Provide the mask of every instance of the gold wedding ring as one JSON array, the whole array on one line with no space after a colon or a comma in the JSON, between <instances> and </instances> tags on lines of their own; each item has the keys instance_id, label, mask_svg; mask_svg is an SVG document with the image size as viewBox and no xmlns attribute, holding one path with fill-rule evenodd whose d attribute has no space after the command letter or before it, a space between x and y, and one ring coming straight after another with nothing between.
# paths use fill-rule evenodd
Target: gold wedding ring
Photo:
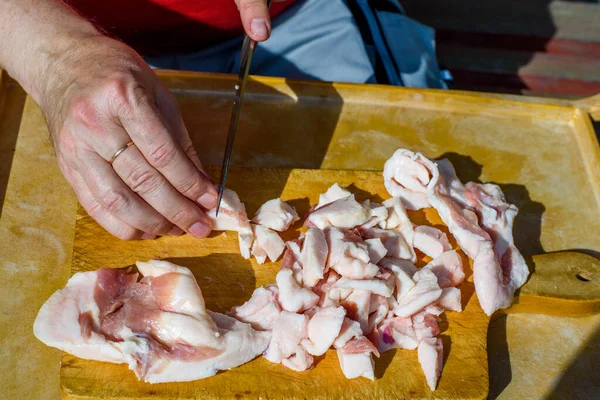
<instances>
[{"instance_id":1,"label":"gold wedding ring","mask_svg":"<svg viewBox=\"0 0 600 400\"><path fill-rule=\"evenodd\" d=\"M125 145L116 151L114 155L111 158L109 162L112 165L116 158L127 149L133 145L134 145L134 142L132 140Z\"/></svg>"}]
</instances>

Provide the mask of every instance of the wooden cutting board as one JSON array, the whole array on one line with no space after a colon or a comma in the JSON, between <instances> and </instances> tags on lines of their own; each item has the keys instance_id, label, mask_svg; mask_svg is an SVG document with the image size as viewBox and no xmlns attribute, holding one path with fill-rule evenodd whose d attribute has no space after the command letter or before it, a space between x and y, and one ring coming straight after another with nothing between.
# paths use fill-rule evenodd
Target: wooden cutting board
<instances>
[{"instance_id":1,"label":"wooden cutting board","mask_svg":"<svg viewBox=\"0 0 600 400\"><path fill-rule=\"evenodd\" d=\"M376 362L376 380L372 382L365 379L346 380L341 372L335 352L331 351L316 360L316 368L300 374L259 358L242 366L207 379L185 383L149 384L140 382L126 366L85 360L63 353L61 372L61 386L66 396L76 398L158 399L227 398L341 399L400 398L481 399L488 395L488 366L486 346L487 327L490 320L480 308L474 292L471 270L467 267L467 279L461 286L464 312L446 312L441 325L444 347L444 366L437 390L433 392L429 390L418 362L416 351L394 350L384 353ZM77 216L72 273L94 270L104 267L121 268L133 265L135 261L162 258L190 268L198 281L209 309L222 312L249 299L255 288L275 281L280 262L257 265L254 260L244 260L239 253L236 233L214 233L204 241L187 236L162 238L152 241L123 242L112 237L80 209ZM370 199L378 202L388 198L380 172L285 169L231 169L227 185L238 192L250 216L267 200L279 197L295 206L301 216L333 182L348 187L361 200ZM560 315L584 315L600 311L600 266L594 258L576 253L556 253L527 259L530 268L544 272L534 273L515 302L515 311L543 312ZM447 232L435 210L429 209L409 213L413 223L433 225ZM283 235L287 241L298 236L301 228L298 224ZM430 260L421 253L417 265L423 265ZM528 225L520 224L521 229L528 230ZM449 236L455 248L457 243Z\"/></svg>"}]
</instances>

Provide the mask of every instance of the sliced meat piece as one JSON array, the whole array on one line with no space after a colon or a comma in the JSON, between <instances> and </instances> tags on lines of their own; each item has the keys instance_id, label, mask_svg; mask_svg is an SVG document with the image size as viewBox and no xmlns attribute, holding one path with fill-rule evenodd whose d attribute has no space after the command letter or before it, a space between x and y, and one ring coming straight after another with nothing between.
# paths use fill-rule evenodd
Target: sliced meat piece
<instances>
[{"instance_id":1,"label":"sliced meat piece","mask_svg":"<svg viewBox=\"0 0 600 400\"><path fill-rule=\"evenodd\" d=\"M459 288L453 287L442 288L442 293L436 304L444 310L462 312L461 296L461 292Z\"/></svg>"},{"instance_id":2,"label":"sliced meat piece","mask_svg":"<svg viewBox=\"0 0 600 400\"><path fill-rule=\"evenodd\" d=\"M412 279L416 281L420 280L422 275L426 273L425 271L430 271L434 273L438 280L438 285L442 288L456 286L462 283L465 277L461 258L455 250L447 251L433 260L420 270L415 273Z\"/></svg>"},{"instance_id":3,"label":"sliced meat piece","mask_svg":"<svg viewBox=\"0 0 600 400\"><path fill-rule=\"evenodd\" d=\"M138 378L151 383L194 380L214 375L219 369L229 369L251 360L266 349L270 334L254 331L250 325L242 323L223 315L205 311L201 292L189 270L164 261L152 261L138 266L141 272L149 274L123 293L100 322L100 332L114 340Z\"/></svg>"},{"instance_id":4,"label":"sliced meat piece","mask_svg":"<svg viewBox=\"0 0 600 400\"><path fill-rule=\"evenodd\" d=\"M277 198L268 201L261 206L257 211L252 221L255 223L276 231L282 232L287 230L294 223L300 219L296 211L293 207Z\"/></svg>"},{"instance_id":5,"label":"sliced meat piece","mask_svg":"<svg viewBox=\"0 0 600 400\"><path fill-rule=\"evenodd\" d=\"M382 258L386 256L387 250L383 244L380 238L376 238L372 239L368 239L364 241L367 246L369 256L371 264L377 264Z\"/></svg>"},{"instance_id":6,"label":"sliced meat piece","mask_svg":"<svg viewBox=\"0 0 600 400\"><path fill-rule=\"evenodd\" d=\"M420 341L418 348L418 358L430 389L435 391L439 376L440 376L443 364L443 344L441 339L437 338L427 338Z\"/></svg>"},{"instance_id":7,"label":"sliced meat piece","mask_svg":"<svg viewBox=\"0 0 600 400\"><path fill-rule=\"evenodd\" d=\"M368 333L372 332L386 317L390 309L389 304L386 297L374 294L371 294L370 305L368 324L368 328L367 329Z\"/></svg>"},{"instance_id":8,"label":"sliced meat piece","mask_svg":"<svg viewBox=\"0 0 600 400\"><path fill-rule=\"evenodd\" d=\"M354 290L344 299L338 303L345 308L347 317L358 322L364 334L368 333L368 321L370 306L370 301L371 293L363 290Z\"/></svg>"},{"instance_id":9,"label":"sliced meat piece","mask_svg":"<svg viewBox=\"0 0 600 400\"><path fill-rule=\"evenodd\" d=\"M233 307L229 315L243 322L249 323L254 329L261 330L271 330L281 311L281 308L277 299L279 291L276 285L269 285L269 286L257 288L253 293L251 298L241 306Z\"/></svg>"},{"instance_id":10,"label":"sliced meat piece","mask_svg":"<svg viewBox=\"0 0 600 400\"><path fill-rule=\"evenodd\" d=\"M285 311L294 312L300 312L311 308L317 304L319 300L319 296L308 288L301 287L296 281L293 276L293 271L290 269L281 269L276 276L276 280L279 291L279 302L281 306Z\"/></svg>"},{"instance_id":11,"label":"sliced meat piece","mask_svg":"<svg viewBox=\"0 0 600 400\"><path fill-rule=\"evenodd\" d=\"M355 200L354 194L345 198L339 199L312 212L305 221L305 226L312 226L321 229L325 229L326 227L351 228L364 224L370 218L371 214L370 210L366 208Z\"/></svg>"},{"instance_id":12,"label":"sliced meat piece","mask_svg":"<svg viewBox=\"0 0 600 400\"><path fill-rule=\"evenodd\" d=\"M339 275L334 271L330 270L327 274L325 278L319 282L315 286L312 290L320 297L318 304L319 307L338 306L338 301L333 298L329 298L330 291L334 283L339 279Z\"/></svg>"},{"instance_id":13,"label":"sliced meat piece","mask_svg":"<svg viewBox=\"0 0 600 400\"><path fill-rule=\"evenodd\" d=\"M211 329L217 328L208 316L203 297L200 289L193 274L188 268L182 267L167 261L159 260L151 260L147 262L136 262L136 266L144 278L141 283L147 283L151 290L154 301L160 310L180 314L189 315L199 320L204 319ZM139 295L139 291L134 293Z\"/></svg>"},{"instance_id":14,"label":"sliced meat piece","mask_svg":"<svg viewBox=\"0 0 600 400\"><path fill-rule=\"evenodd\" d=\"M56 348L81 358L116 363L126 363L120 351L102 334L98 332L100 310L95 298L95 294L98 283L98 271L76 273L69 280L64 288L55 292L42 306L35 320L33 328L35 337L47 345ZM115 270L120 276L113 275L110 282L105 282L113 292L111 297L117 298L124 285L129 285L135 283L137 277L133 275L128 275L123 271ZM128 276L131 282L126 282Z\"/></svg>"},{"instance_id":15,"label":"sliced meat piece","mask_svg":"<svg viewBox=\"0 0 600 400\"><path fill-rule=\"evenodd\" d=\"M419 341L425 338L431 338L436 336L440 333L439 324L439 319L435 309L430 309L429 307L419 313L412 316L413 326L416 336Z\"/></svg>"},{"instance_id":16,"label":"sliced meat piece","mask_svg":"<svg viewBox=\"0 0 600 400\"><path fill-rule=\"evenodd\" d=\"M251 255L251 248L255 238L253 233L238 233L238 237L240 253L244 259L249 259Z\"/></svg>"},{"instance_id":17,"label":"sliced meat piece","mask_svg":"<svg viewBox=\"0 0 600 400\"><path fill-rule=\"evenodd\" d=\"M228 370L250 361L263 352L268 344L270 335L268 332L259 332L252 329L249 325L222 314L209 312L218 329L222 350L215 353L197 348L188 353L183 351L158 358L148 358L148 354L156 354L156 344L146 338L133 336L122 342L117 344L129 364L139 378L149 383L178 382L191 381L208 377L215 375L220 370Z\"/></svg>"},{"instance_id":18,"label":"sliced meat piece","mask_svg":"<svg viewBox=\"0 0 600 400\"><path fill-rule=\"evenodd\" d=\"M442 291L437 282L437 277L430 271L424 271L421 278L412 289L410 289L408 293L398 300L398 305L394 310L394 314L400 317L408 317L418 312L427 306L438 300L441 295Z\"/></svg>"},{"instance_id":19,"label":"sliced meat piece","mask_svg":"<svg viewBox=\"0 0 600 400\"><path fill-rule=\"evenodd\" d=\"M477 190L477 186L471 186L469 191L460 183L451 164L446 160L442 160L437 163L437 167L428 189L428 198L463 250L473 261L474 282L479 301L485 313L490 315L498 309L510 306L515 290L523 284L527 278L529 271L520 254L512 242L512 223L516 214L516 208L501 210L510 205L501 206L498 191L493 192L489 187L484 191L490 198ZM497 250L489 233L499 237ZM483 226L489 228L489 232L479 226L477 213L481 216ZM501 230L503 235L493 234ZM500 259L497 254L503 254Z\"/></svg>"},{"instance_id":20,"label":"sliced meat piece","mask_svg":"<svg viewBox=\"0 0 600 400\"><path fill-rule=\"evenodd\" d=\"M407 209L414 210L430 207L430 203L427 194L427 187L432 176L430 172L432 162L421 154L404 149L398 149L384 165L383 177L385 186L389 194L394 197L399 197Z\"/></svg>"},{"instance_id":21,"label":"sliced meat piece","mask_svg":"<svg viewBox=\"0 0 600 400\"><path fill-rule=\"evenodd\" d=\"M345 346L347 342L356 337L359 337L363 335L363 333L359 323L355 321L345 317L341 328L338 336L334 341L333 345L337 350Z\"/></svg>"},{"instance_id":22,"label":"sliced meat piece","mask_svg":"<svg viewBox=\"0 0 600 400\"><path fill-rule=\"evenodd\" d=\"M341 199L346 198L351 195L351 192L341 187L335 182L325 193L320 195L318 204L315 209L318 209L337 200Z\"/></svg>"},{"instance_id":23,"label":"sliced meat piece","mask_svg":"<svg viewBox=\"0 0 600 400\"><path fill-rule=\"evenodd\" d=\"M361 261L351 257L343 257L338 264L332 265L331 268L345 278L350 279L368 279L373 277L380 271L377 265L370 263L365 263Z\"/></svg>"},{"instance_id":24,"label":"sliced meat piece","mask_svg":"<svg viewBox=\"0 0 600 400\"><path fill-rule=\"evenodd\" d=\"M213 230L220 231L235 231L241 233L251 233L250 223L247 216L244 204L240 200L236 192L232 190L225 188L223 194L218 217L216 215L216 208L206 212L206 215L211 219L213 226Z\"/></svg>"},{"instance_id":25,"label":"sliced meat piece","mask_svg":"<svg viewBox=\"0 0 600 400\"><path fill-rule=\"evenodd\" d=\"M295 258L295 259L299 261L301 257L301 250L304 240L304 236L300 239L294 240L286 242L286 245L290 250Z\"/></svg>"},{"instance_id":26,"label":"sliced meat piece","mask_svg":"<svg viewBox=\"0 0 600 400\"><path fill-rule=\"evenodd\" d=\"M373 381L374 379L374 364L371 353L380 356L376 348L368 339L363 336L351 340L342 348L337 350L337 354L340 362L340 366L346 378L351 379L359 377L364 377Z\"/></svg>"},{"instance_id":27,"label":"sliced meat piece","mask_svg":"<svg viewBox=\"0 0 600 400\"><path fill-rule=\"evenodd\" d=\"M328 244L324 232L317 228L309 228L305 235L301 255L301 263L303 270L303 285L309 287L314 287L319 280L323 279L328 255Z\"/></svg>"},{"instance_id":28,"label":"sliced meat piece","mask_svg":"<svg viewBox=\"0 0 600 400\"><path fill-rule=\"evenodd\" d=\"M330 299L338 303L344 300L351 294L353 290L352 289L344 288L338 288L333 286L329 289L327 294L329 299Z\"/></svg>"},{"instance_id":29,"label":"sliced meat piece","mask_svg":"<svg viewBox=\"0 0 600 400\"><path fill-rule=\"evenodd\" d=\"M314 359L300 344L297 349L296 353L286 359L282 360L282 364L286 367L295 371L300 372L307 370L313 365Z\"/></svg>"},{"instance_id":30,"label":"sliced meat piece","mask_svg":"<svg viewBox=\"0 0 600 400\"><path fill-rule=\"evenodd\" d=\"M381 267L392 271L395 277L396 293L396 300L398 300L405 296L415 285L415 284L412 278L417 270L415 266L410 261L396 258L385 257L385 258L381 260L379 264Z\"/></svg>"},{"instance_id":31,"label":"sliced meat piece","mask_svg":"<svg viewBox=\"0 0 600 400\"><path fill-rule=\"evenodd\" d=\"M418 226L414 229L413 246L428 256L434 258L438 257L443 253L453 249L452 248L445 233L436 228L429 226Z\"/></svg>"},{"instance_id":32,"label":"sliced meat piece","mask_svg":"<svg viewBox=\"0 0 600 400\"><path fill-rule=\"evenodd\" d=\"M363 237L368 239L379 238L387 250L387 256L409 260L412 262L416 262L416 254L412 246L406 242L402 234L394 230L385 230L377 228L371 228L363 232Z\"/></svg>"},{"instance_id":33,"label":"sliced meat piece","mask_svg":"<svg viewBox=\"0 0 600 400\"><path fill-rule=\"evenodd\" d=\"M336 288L348 289L366 291L370 293L379 295L385 297L389 297L392 295L393 289L388 281L379 279L354 280L342 278L335 283L333 287Z\"/></svg>"},{"instance_id":34,"label":"sliced meat piece","mask_svg":"<svg viewBox=\"0 0 600 400\"><path fill-rule=\"evenodd\" d=\"M286 249L283 256L281 264L281 268L288 268L292 270L294 278L298 283L299 285L303 286L303 274L304 274L301 263L301 245L304 239L299 239L286 242Z\"/></svg>"},{"instance_id":35,"label":"sliced meat piece","mask_svg":"<svg viewBox=\"0 0 600 400\"><path fill-rule=\"evenodd\" d=\"M308 323L308 339L302 340L302 346L311 354L315 356L319 356L323 354L330 348L340 332L347 311L342 307L327 307L317 310Z\"/></svg>"},{"instance_id":36,"label":"sliced meat piece","mask_svg":"<svg viewBox=\"0 0 600 400\"><path fill-rule=\"evenodd\" d=\"M384 224L388 217L388 211L386 207L380 204L367 200L362 203L364 207L370 210L370 217L365 223L360 226L363 229L368 229L379 225Z\"/></svg>"},{"instance_id":37,"label":"sliced meat piece","mask_svg":"<svg viewBox=\"0 0 600 400\"><path fill-rule=\"evenodd\" d=\"M397 348L412 350L417 348L418 342L412 319L408 318L393 317L385 319L382 323L371 336L379 351L382 352Z\"/></svg>"},{"instance_id":38,"label":"sliced meat piece","mask_svg":"<svg viewBox=\"0 0 600 400\"><path fill-rule=\"evenodd\" d=\"M342 352L348 354L359 354L372 353L377 357L381 356L373 343L369 339L364 336L359 336L347 342L345 346L342 348Z\"/></svg>"},{"instance_id":39,"label":"sliced meat piece","mask_svg":"<svg viewBox=\"0 0 600 400\"><path fill-rule=\"evenodd\" d=\"M307 338L307 329L309 317L305 315L283 311L273 325L273 329L271 335L271 339L267 349L263 356L268 360L275 363L280 363L284 360L297 353L301 340Z\"/></svg>"},{"instance_id":40,"label":"sliced meat piece","mask_svg":"<svg viewBox=\"0 0 600 400\"><path fill-rule=\"evenodd\" d=\"M137 274L128 275L125 271L103 269L83 274L76 274L62 291L57 292L42 308L34 326L34 331L38 337L48 343L82 357L103 361L128 363L138 378L151 383L194 380L213 375L219 370L233 368L250 360L264 351L269 340L270 333L256 331L249 325L223 315L205 310L201 292L190 270L165 261L153 261L146 263L138 263L138 268L145 277L136 283ZM75 323L79 329L77 337Z\"/></svg>"},{"instance_id":41,"label":"sliced meat piece","mask_svg":"<svg viewBox=\"0 0 600 400\"><path fill-rule=\"evenodd\" d=\"M258 264L263 264L268 256L270 261L275 262L282 254L285 248L285 243L281 238L278 233L268 228L261 225L252 224L252 228L255 238L252 247L252 254L256 259Z\"/></svg>"},{"instance_id":42,"label":"sliced meat piece","mask_svg":"<svg viewBox=\"0 0 600 400\"><path fill-rule=\"evenodd\" d=\"M492 184L479 184L470 182L466 184L465 198L478 216L480 226L488 233L494 244L494 249L500 266L502 279L498 282L502 283L502 289L497 289L499 274L495 274L494 280L484 283L494 275L490 275L490 271L475 275L475 266L474 271L475 283L480 282L480 286L486 287L491 290L495 288L501 292L496 301L496 305L501 308L505 303L511 304L514 292L526 282L529 275L529 269L522 255L514 244L513 231L514 221L518 213L518 208L514 205L507 203L503 193L499 186Z\"/></svg>"},{"instance_id":43,"label":"sliced meat piece","mask_svg":"<svg viewBox=\"0 0 600 400\"><path fill-rule=\"evenodd\" d=\"M329 228L325 231L329 249L329 256L326 265L344 277L352 279L366 279L374 277L378 273L379 268L370 262L370 258L367 245L354 241L347 240L348 236L348 232L335 228Z\"/></svg>"},{"instance_id":44,"label":"sliced meat piece","mask_svg":"<svg viewBox=\"0 0 600 400\"><path fill-rule=\"evenodd\" d=\"M243 257L247 259L250 258L250 250L253 239L253 233L246 212L244 204L240 200L236 192L232 190L225 188L223 194L218 217L216 215L216 208L208 211L206 213L212 223L212 229L215 231L234 231L238 232L240 251Z\"/></svg>"},{"instance_id":45,"label":"sliced meat piece","mask_svg":"<svg viewBox=\"0 0 600 400\"><path fill-rule=\"evenodd\" d=\"M388 211L388 217L384 224L380 224L381 229L394 229L401 233L406 242L411 245L413 244L414 236L414 230L413 225L408 216L405 208L400 198L398 197L394 197L383 202L383 206L385 206Z\"/></svg>"}]
</instances>

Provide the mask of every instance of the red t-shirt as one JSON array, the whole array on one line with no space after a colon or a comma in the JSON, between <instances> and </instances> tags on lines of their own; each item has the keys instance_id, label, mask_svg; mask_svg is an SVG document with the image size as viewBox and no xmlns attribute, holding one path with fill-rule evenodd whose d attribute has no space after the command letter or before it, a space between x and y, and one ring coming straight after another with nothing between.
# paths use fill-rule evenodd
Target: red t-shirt
<instances>
[{"instance_id":1,"label":"red t-shirt","mask_svg":"<svg viewBox=\"0 0 600 400\"><path fill-rule=\"evenodd\" d=\"M126 42L144 54L156 54L196 50L244 33L238 10L233 0L64 0L78 12L109 34ZM282 3L273 2L271 6L271 16L277 16L295 0L289 0Z\"/></svg>"}]
</instances>

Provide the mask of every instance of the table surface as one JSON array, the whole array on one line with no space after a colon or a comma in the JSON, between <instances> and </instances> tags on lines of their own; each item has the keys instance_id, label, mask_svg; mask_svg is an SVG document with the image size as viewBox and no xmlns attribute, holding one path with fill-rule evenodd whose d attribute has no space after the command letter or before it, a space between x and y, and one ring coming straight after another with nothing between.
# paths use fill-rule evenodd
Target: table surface
<instances>
[{"instance_id":1,"label":"table surface","mask_svg":"<svg viewBox=\"0 0 600 400\"><path fill-rule=\"evenodd\" d=\"M40 110L30 98L26 98L17 85L11 84L7 87L13 107L18 110L24 102L25 112L35 117L20 122L0 117L0 238L0 346L0 376L4 379L0 389L0 399L60 399L59 374L60 352L45 346L34 337L32 331L33 321L41 305L54 291L64 286L69 276L73 239L76 205L76 198L58 168ZM513 314L497 320L491 324L488 335L490 371L490 398L600 398L600 371L594 363L600 356L600 315L577 319L526 314ZM531 336L536 338L537 346L532 346Z\"/></svg>"}]
</instances>

